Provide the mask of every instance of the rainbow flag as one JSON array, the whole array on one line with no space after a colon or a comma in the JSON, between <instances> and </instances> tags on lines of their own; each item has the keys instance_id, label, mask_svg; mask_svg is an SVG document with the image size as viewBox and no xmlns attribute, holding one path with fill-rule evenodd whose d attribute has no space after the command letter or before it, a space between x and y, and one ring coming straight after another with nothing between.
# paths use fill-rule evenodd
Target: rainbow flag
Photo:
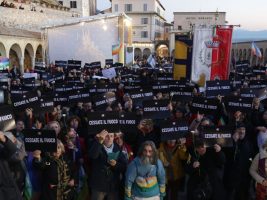
<instances>
[{"instance_id":1,"label":"rainbow flag","mask_svg":"<svg viewBox=\"0 0 267 200\"><path fill-rule=\"evenodd\" d=\"M0 55L0 70L4 70L9 69L10 63L9 64L9 59L5 57L1 57Z\"/></svg>"},{"instance_id":2,"label":"rainbow flag","mask_svg":"<svg viewBox=\"0 0 267 200\"><path fill-rule=\"evenodd\" d=\"M112 56L119 54L119 52L122 46L122 44L119 39L119 44L113 45L112 46Z\"/></svg>"},{"instance_id":3,"label":"rainbow flag","mask_svg":"<svg viewBox=\"0 0 267 200\"><path fill-rule=\"evenodd\" d=\"M251 47L251 51L253 55L259 58L262 58L262 54L258 46L253 42L252 41Z\"/></svg>"}]
</instances>

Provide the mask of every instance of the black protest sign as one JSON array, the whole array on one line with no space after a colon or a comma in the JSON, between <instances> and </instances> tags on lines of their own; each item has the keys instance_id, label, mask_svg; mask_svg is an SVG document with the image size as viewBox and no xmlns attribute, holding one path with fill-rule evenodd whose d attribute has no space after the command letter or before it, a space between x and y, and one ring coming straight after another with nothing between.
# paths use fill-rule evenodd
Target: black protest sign
<instances>
[{"instance_id":1,"label":"black protest sign","mask_svg":"<svg viewBox=\"0 0 267 200\"><path fill-rule=\"evenodd\" d=\"M173 74L171 73L164 73L162 74L158 74L157 79L158 81L171 80L175 80L173 78Z\"/></svg>"},{"instance_id":2,"label":"black protest sign","mask_svg":"<svg viewBox=\"0 0 267 200\"><path fill-rule=\"evenodd\" d=\"M97 110L105 110L108 105L111 105L117 100L115 94L114 95L104 94L101 94L94 96L93 99L94 104Z\"/></svg>"},{"instance_id":3,"label":"black protest sign","mask_svg":"<svg viewBox=\"0 0 267 200\"><path fill-rule=\"evenodd\" d=\"M114 92L118 91L117 90L117 86L119 85L112 83L114 84L98 84L97 87L96 92L99 93Z\"/></svg>"},{"instance_id":4,"label":"black protest sign","mask_svg":"<svg viewBox=\"0 0 267 200\"><path fill-rule=\"evenodd\" d=\"M109 132L115 132L119 131L119 117L117 112L93 112L95 113L90 113L87 118L88 120L88 133L91 134L95 134L99 133L103 130L105 129L106 130Z\"/></svg>"},{"instance_id":5,"label":"black protest sign","mask_svg":"<svg viewBox=\"0 0 267 200\"><path fill-rule=\"evenodd\" d=\"M13 108L14 106L15 111L23 111L27 108L33 108L33 112L34 111L39 109L39 98L37 92L28 92L22 95L17 95L11 96L12 102Z\"/></svg>"},{"instance_id":6,"label":"black protest sign","mask_svg":"<svg viewBox=\"0 0 267 200\"><path fill-rule=\"evenodd\" d=\"M48 74L46 78L46 81L47 79L48 83L52 83L56 81L64 80L64 76L65 78L64 74L56 74L54 75Z\"/></svg>"},{"instance_id":7,"label":"black protest sign","mask_svg":"<svg viewBox=\"0 0 267 200\"><path fill-rule=\"evenodd\" d=\"M164 141L170 140L174 140L188 136L187 135L189 129L188 126L189 125L185 122L173 122L166 120L160 122L161 140Z\"/></svg>"},{"instance_id":8,"label":"black protest sign","mask_svg":"<svg viewBox=\"0 0 267 200\"><path fill-rule=\"evenodd\" d=\"M237 63L236 61L235 68L236 73L244 73L248 70L250 63L249 65L249 61L238 61Z\"/></svg>"},{"instance_id":9,"label":"black protest sign","mask_svg":"<svg viewBox=\"0 0 267 200\"><path fill-rule=\"evenodd\" d=\"M35 112L39 113L52 112L54 109L54 100L52 96L43 96L39 98L40 102L40 108L37 110L33 112Z\"/></svg>"},{"instance_id":10,"label":"black protest sign","mask_svg":"<svg viewBox=\"0 0 267 200\"><path fill-rule=\"evenodd\" d=\"M155 93L160 92L165 93L169 93L170 89L169 88L169 84L167 82L163 81L156 81L158 82L154 82L152 85L152 88Z\"/></svg>"},{"instance_id":11,"label":"black protest sign","mask_svg":"<svg viewBox=\"0 0 267 200\"><path fill-rule=\"evenodd\" d=\"M57 152L57 138L56 134L54 130L48 130L30 129L26 129L22 131L22 132L24 136L24 142L26 151L31 151L40 150L43 152Z\"/></svg>"},{"instance_id":12,"label":"black protest sign","mask_svg":"<svg viewBox=\"0 0 267 200\"><path fill-rule=\"evenodd\" d=\"M267 80L251 80L249 83L249 88L254 89L258 89L267 87Z\"/></svg>"},{"instance_id":13,"label":"black protest sign","mask_svg":"<svg viewBox=\"0 0 267 200\"><path fill-rule=\"evenodd\" d=\"M258 89L243 88L240 88L240 97L248 97L252 98L256 97Z\"/></svg>"},{"instance_id":14,"label":"black protest sign","mask_svg":"<svg viewBox=\"0 0 267 200\"><path fill-rule=\"evenodd\" d=\"M267 87L265 88L260 89L255 92L256 93L256 97L259 98L260 101L267 99Z\"/></svg>"},{"instance_id":15,"label":"black protest sign","mask_svg":"<svg viewBox=\"0 0 267 200\"><path fill-rule=\"evenodd\" d=\"M92 84L88 85L89 94L90 93L92 94L97 93L97 84Z\"/></svg>"},{"instance_id":16,"label":"black protest sign","mask_svg":"<svg viewBox=\"0 0 267 200\"><path fill-rule=\"evenodd\" d=\"M16 127L15 122L15 118L13 112L13 110L11 106L4 105L0 107L0 131L7 132L5 131L9 131L15 128Z\"/></svg>"},{"instance_id":17,"label":"black protest sign","mask_svg":"<svg viewBox=\"0 0 267 200\"><path fill-rule=\"evenodd\" d=\"M66 84L69 86L67 87L72 87L72 90L80 90L85 88L84 83L80 82L75 82L77 83L70 83Z\"/></svg>"},{"instance_id":18,"label":"black protest sign","mask_svg":"<svg viewBox=\"0 0 267 200\"><path fill-rule=\"evenodd\" d=\"M87 68L94 69L98 68L99 70L101 67L101 62L99 61L95 62L89 63L85 63L84 67Z\"/></svg>"},{"instance_id":19,"label":"black protest sign","mask_svg":"<svg viewBox=\"0 0 267 200\"><path fill-rule=\"evenodd\" d=\"M266 73L266 67L260 67L256 68L253 68L252 70L253 74L258 75L265 75Z\"/></svg>"},{"instance_id":20,"label":"black protest sign","mask_svg":"<svg viewBox=\"0 0 267 200\"><path fill-rule=\"evenodd\" d=\"M227 127L208 127L201 130L201 134L204 140L205 146L208 147L212 147L216 144L220 145L222 147L232 147L233 145L232 132L231 128Z\"/></svg>"},{"instance_id":21,"label":"black protest sign","mask_svg":"<svg viewBox=\"0 0 267 200\"><path fill-rule=\"evenodd\" d=\"M68 95L67 93L63 93L55 92L54 95L53 99L54 101L55 106L60 105L64 106L67 105L68 101Z\"/></svg>"},{"instance_id":22,"label":"black protest sign","mask_svg":"<svg viewBox=\"0 0 267 200\"><path fill-rule=\"evenodd\" d=\"M135 114L136 113L131 113L127 112L129 113L119 113L119 127L120 131L122 131L124 133L135 133L137 130L138 120Z\"/></svg>"},{"instance_id":23,"label":"black protest sign","mask_svg":"<svg viewBox=\"0 0 267 200\"><path fill-rule=\"evenodd\" d=\"M75 70L79 71L81 68L81 61L77 60L68 60L68 70L70 71L75 69Z\"/></svg>"},{"instance_id":24,"label":"black protest sign","mask_svg":"<svg viewBox=\"0 0 267 200\"><path fill-rule=\"evenodd\" d=\"M107 65L112 66L113 64L113 59L106 59L105 62L106 67Z\"/></svg>"},{"instance_id":25,"label":"black protest sign","mask_svg":"<svg viewBox=\"0 0 267 200\"><path fill-rule=\"evenodd\" d=\"M117 62L113 64L113 68L114 67L120 68L123 67L123 63L122 63Z\"/></svg>"},{"instance_id":26,"label":"black protest sign","mask_svg":"<svg viewBox=\"0 0 267 200\"><path fill-rule=\"evenodd\" d=\"M67 83L80 83L81 82L81 78L79 77L66 77L65 80Z\"/></svg>"},{"instance_id":27,"label":"black protest sign","mask_svg":"<svg viewBox=\"0 0 267 200\"><path fill-rule=\"evenodd\" d=\"M193 89L195 88L189 87L184 87L186 88L180 87L182 88L173 88L171 91L170 95L172 96L172 100L174 101L187 102L191 101L193 97Z\"/></svg>"},{"instance_id":28,"label":"black protest sign","mask_svg":"<svg viewBox=\"0 0 267 200\"><path fill-rule=\"evenodd\" d=\"M178 80L180 81L169 81L169 87L171 91L176 89L177 88L183 88L187 87L187 82L185 81Z\"/></svg>"},{"instance_id":29,"label":"black protest sign","mask_svg":"<svg viewBox=\"0 0 267 200\"><path fill-rule=\"evenodd\" d=\"M61 67L66 68L68 65L68 61L56 60L55 63L56 68L57 67Z\"/></svg>"},{"instance_id":30,"label":"black protest sign","mask_svg":"<svg viewBox=\"0 0 267 200\"><path fill-rule=\"evenodd\" d=\"M147 89L144 89L140 88L142 89L133 90L129 92L130 96L133 101L133 104L136 106L142 106L143 99L144 100L152 100L153 98L153 93L152 91Z\"/></svg>"},{"instance_id":31,"label":"black protest sign","mask_svg":"<svg viewBox=\"0 0 267 200\"><path fill-rule=\"evenodd\" d=\"M34 72L39 73L44 73L46 70L46 68L42 66L36 66L35 64Z\"/></svg>"},{"instance_id":32,"label":"black protest sign","mask_svg":"<svg viewBox=\"0 0 267 200\"><path fill-rule=\"evenodd\" d=\"M143 101L143 114L144 118L155 119L162 119L169 118L171 114L169 107L169 100L145 100L147 101Z\"/></svg>"},{"instance_id":33,"label":"black protest sign","mask_svg":"<svg viewBox=\"0 0 267 200\"><path fill-rule=\"evenodd\" d=\"M81 102L89 102L91 99L91 97L88 91L89 90L84 89L82 90L77 90L70 92L68 96L69 102L71 104Z\"/></svg>"},{"instance_id":34,"label":"black protest sign","mask_svg":"<svg viewBox=\"0 0 267 200\"><path fill-rule=\"evenodd\" d=\"M26 93L32 90L31 89L31 88L23 86L11 86L10 92L12 96L15 95L21 95Z\"/></svg>"},{"instance_id":35,"label":"black protest sign","mask_svg":"<svg viewBox=\"0 0 267 200\"><path fill-rule=\"evenodd\" d=\"M54 91L59 93L62 92L68 92L73 90L73 89L72 85L64 84L55 84L54 89Z\"/></svg>"},{"instance_id":36,"label":"black protest sign","mask_svg":"<svg viewBox=\"0 0 267 200\"><path fill-rule=\"evenodd\" d=\"M128 83L128 82L124 84L124 90L127 91L125 92L130 91L134 89L141 89L141 85L138 83Z\"/></svg>"},{"instance_id":37,"label":"black protest sign","mask_svg":"<svg viewBox=\"0 0 267 200\"><path fill-rule=\"evenodd\" d=\"M226 108L229 111L235 112L236 111L250 112L252 108L252 104L253 98L245 97L241 97L233 96L229 96L224 99L224 100Z\"/></svg>"},{"instance_id":38,"label":"black protest sign","mask_svg":"<svg viewBox=\"0 0 267 200\"><path fill-rule=\"evenodd\" d=\"M206 96L209 97L215 97L219 95L224 96L225 96L231 93L231 88L230 81L226 80L217 80L213 81L206 81Z\"/></svg>"},{"instance_id":39,"label":"black protest sign","mask_svg":"<svg viewBox=\"0 0 267 200\"><path fill-rule=\"evenodd\" d=\"M190 109L192 113L198 113L198 112L202 114L214 114L218 111L219 105L219 100L214 98L213 99L209 99L202 97L194 97L191 104Z\"/></svg>"}]
</instances>

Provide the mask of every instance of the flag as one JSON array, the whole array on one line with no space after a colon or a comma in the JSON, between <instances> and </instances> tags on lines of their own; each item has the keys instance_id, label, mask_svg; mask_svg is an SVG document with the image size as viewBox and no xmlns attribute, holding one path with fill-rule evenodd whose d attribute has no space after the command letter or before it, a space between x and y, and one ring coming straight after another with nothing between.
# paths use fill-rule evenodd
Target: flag
<instances>
[{"instance_id":1,"label":"flag","mask_svg":"<svg viewBox=\"0 0 267 200\"><path fill-rule=\"evenodd\" d=\"M251 51L253 55L259 58L262 58L262 54L258 46L253 42L252 41L251 47Z\"/></svg>"},{"instance_id":2,"label":"flag","mask_svg":"<svg viewBox=\"0 0 267 200\"><path fill-rule=\"evenodd\" d=\"M191 79L196 82L198 82L200 86L204 86L206 81L219 79L220 80L224 80L228 79L230 63L230 54L232 38L232 30L233 30L232 26L226 27L217 26L215 32L215 36L213 33L213 29L200 26L195 28L194 34L193 49L193 55L192 68Z\"/></svg>"},{"instance_id":3,"label":"flag","mask_svg":"<svg viewBox=\"0 0 267 200\"><path fill-rule=\"evenodd\" d=\"M190 79L191 72L192 54L192 47L193 41L190 37L189 33L185 34L187 35L176 35L175 38L175 54L174 69L173 71L175 80L179 80L181 78L185 78Z\"/></svg>"},{"instance_id":4,"label":"flag","mask_svg":"<svg viewBox=\"0 0 267 200\"><path fill-rule=\"evenodd\" d=\"M211 73L210 80L217 80L215 79L223 80L227 80L229 75L229 71L231 59L231 53L232 37L233 27L231 26L217 26L216 29L215 35L213 38L213 43L219 46L216 48L212 48L212 56Z\"/></svg>"},{"instance_id":5,"label":"flag","mask_svg":"<svg viewBox=\"0 0 267 200\"><path fill-rule=\"evenodd\" d=\"M155 68L156 64L156 61L153 55L151 53L147 60L147 63L153 68Z\"/></svg>"},{"instance_id":6,"label":"flag","mask_svg":"<svg viewBox=\"0 0 267 200\"><path fill-rule=\"evenodd\" d=\"M201 26L194 28L193 49L192 63L191 74L191 80L195 82L198 82L200 86L204 86L206 81L206 80L210 80L210 70L212 54L212 49L207 47L212 46L213 30L214 29Z\"/></svg>"},{"instance_id":7,"label":"flag","mask_svg":"<svg viewBox=\"0 0 267 200\"><path fill-rule=\"evenodd\" d=\"M120 42L120 38L118 44L112 45L112 56L119 54L120 50L122 46L122 43Z\"/></svg>"}]
</instances>

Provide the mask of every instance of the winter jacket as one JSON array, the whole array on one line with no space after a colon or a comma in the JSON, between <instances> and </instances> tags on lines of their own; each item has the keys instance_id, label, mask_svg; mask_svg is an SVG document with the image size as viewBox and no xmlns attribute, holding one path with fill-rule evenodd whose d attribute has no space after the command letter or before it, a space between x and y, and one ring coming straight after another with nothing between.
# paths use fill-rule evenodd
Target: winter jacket
<instances>
[{"instance_id":1,"label":"winter jacket","mask_svg":"<svg viewBox=\"0 0 267 200\"><path fill-rule=\"evenodd\" d=\"M18 188L14 179L12 176L7 159L8 159L13 155L15 154L17 149L16 145L12 143L9 139L6 138L6 142L4 143L0 143L0 199L7 200L22 200L22 198Z\"/></svg>"},{"instance_id":2,"label":"winter jacket","mask_svg":"<svg viewBox=\"0 0 267 200\"><path fill-rule=\"evenodd\" d=\"M125 157L121 151L118 145L114 143L113 153L119 152L116 165L114 167L109 164L108 161L108 155L105 149L104 148L103 144L99 143L95 138L89 145L89 152L88 156L89 156L91 164L91 170L89 179L89 183L92 189L100 192L111 193L116 191L120 189L119 188L121 174L124 174L126 169L127 163L127 161Z\"/></svg>"},{"instance_id":3,"label":"winter jacket","mask_svg":"<svg viewBox=\"0 0 267 200\"><path fill-rule=\"evenodd\" d=\"M185 176L184 167L182 161L184 161L188 159L188 155L187 150L185 146L180 146L176 145L174 148L170 149L163 143L162 142L158 151L159 157L159 159L162 161L165 168L166 176L167 181L171 180L174 181L182 178Z\"/></svg>"}]
</instances>

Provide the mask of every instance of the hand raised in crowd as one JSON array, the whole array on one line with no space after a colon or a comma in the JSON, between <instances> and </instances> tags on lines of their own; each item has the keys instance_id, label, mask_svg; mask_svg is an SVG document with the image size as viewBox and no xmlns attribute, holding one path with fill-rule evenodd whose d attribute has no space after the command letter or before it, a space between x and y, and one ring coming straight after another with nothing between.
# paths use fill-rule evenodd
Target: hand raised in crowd
<instances>
[{"instance_id":1,"label":"hand raised in crowd","mask_svg":"<svg viewBox=\"0 0 267 200\"><path fill-rule=\"evenodd\" d=\"M221 150L221 149L220 145L216 144L215 143L214 148L216 153L220 152Z\"/></svg>"},{"instance_id":2,"label":"hand raised in crowd","mask_svg":"<svg viewBox=\"0 0 267 200\"><path fill-rule=\"evenodd\" d=\"M74 179L71 179L68 184L68 186L72 187L76 185L75 184Z\"/></svg>"},{"instance_id":3,"label":"hand raised in crowd","mask_svg":"<svg viewBox=\"0 0 267 200\"><path fill-rule=\"evenodd\" d=\"M193 163L193 168L199 168L200 166L200 162L196 161Z\"/></svg>"},{"instance_id":4,"label":"hand raised in crowd","mask_svg":"<svg viewBox=\"0 0 267 200\"><path fill-rule=\"evenodd\" d=\"M113 160L109 160L108 162L112 167L116 166L117 163L116 160L112 159Z\"/></svg>"},{"instance_id":5,"label":"hand raised in crowd","mask_svg":"<svg viewBox=\"0 0 267 200\"><path fill-rule=\"evenodd\" d=\"M33 114L32 110L33 112L32 108L27 108L25 111L27 116L30 118L32 118Z\"/></svg>"},{"instance_id":6,"label":"hand raised in crowd","mask_svg":"<svg viewBox=\"0 0 267 200\"><path fill-rule=\"evenodd\" d=\"M2 131L0 131L0 142L5 143L6 142L6 138Z\"/></svg>"},{"instance_id":7,"label":"hand raised in crowd","mask_svg":"<svg viewBox=\"0 0 267 200\"><path fill-rule=\"evenodd\" d=\"M41 151L39 150L35 150L33 153L33 157L39 160L41 159Z\"/></svg>"},{"instance_id":8,"label":"hand raised in crowd","mask_svg":"<svg viewBox=\"0 0 267 200\"><path fill-rule=\"evenodd\" d=\"M100 143L104 143L103 142L108 134L108 131L104 130L101 131L101 132L96 135L96 137Z\"/></svg>"}]
</instances>

